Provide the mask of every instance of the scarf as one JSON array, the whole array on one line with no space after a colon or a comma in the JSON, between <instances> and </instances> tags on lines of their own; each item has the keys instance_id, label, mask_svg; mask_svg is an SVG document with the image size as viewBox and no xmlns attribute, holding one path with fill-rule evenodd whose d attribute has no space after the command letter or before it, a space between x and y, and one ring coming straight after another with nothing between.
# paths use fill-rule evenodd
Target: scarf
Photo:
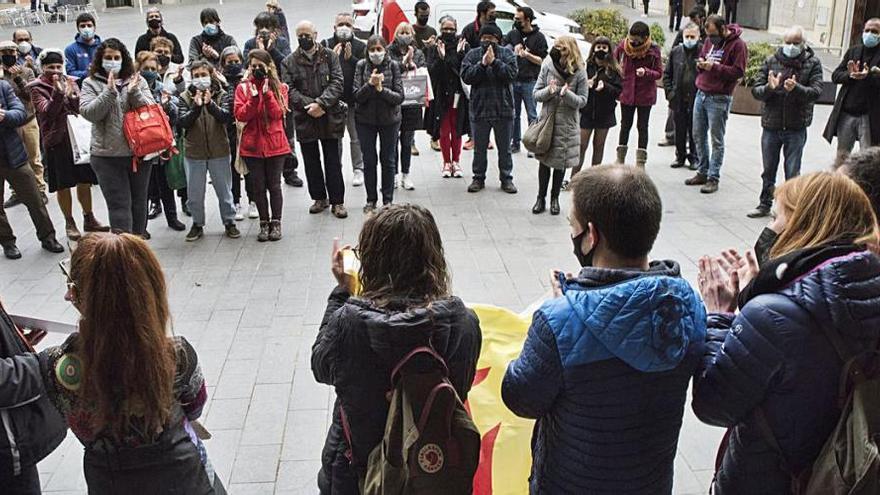
<instances>
[{"instance_id":1,"label":"scarf","mask_svg":"<svg viewBox=\"0 0 880 495\"><path fill-rule=\"evenodd\" d=\"M786 57L779 49L775 55L776 60L784 67L782 74L782 80L784 81L794 76L797 78L803 66L803 53L794 59Z\"/></svg>"},{"instance_id":2,"label":"scarf","mask_svg":"<svg viewBox=\"0 0 880 495\"><path fill-rule=\"evenodd\" d=\"M643 58L647 55L653 45L650 35L641 46L635 47L631 46L630 41L628 37L624 39L624 51L627 56L634 59L639 59Z\"/></svg>"},{"instance_id":3,"label":"scarf","mask_svg":"<svg viewBox=\"0 0 880 495\"><path fill-rule=\"evenodd\" d=\"M864 247L853 244L847 240L841 240L814 247L801 249L768 261L761 265L759 273L738 295L738 305L741 310L748 301L759 295L777 292L829 260L858 252L864 251Z\"/></svg>"}]
</instances>

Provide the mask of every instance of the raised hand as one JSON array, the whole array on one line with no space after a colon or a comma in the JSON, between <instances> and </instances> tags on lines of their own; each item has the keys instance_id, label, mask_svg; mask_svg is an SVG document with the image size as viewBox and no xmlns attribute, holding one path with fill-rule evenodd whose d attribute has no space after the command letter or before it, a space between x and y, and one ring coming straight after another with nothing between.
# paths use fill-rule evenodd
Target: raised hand
<instances>
[{"instance_id":1,"label":"raised hand","mask_svg":"<svg viewBox=\"0 0 880 495\"><path fill-rule=\"evenodd\" d=\"M379 78L380 74L379 74L377 69L374 69L370 76L370 78L368 82L368 84L376 88L381 84L381 80Z\"/></svg>"},{"instance_id":2,"label":"raised hand","mask_svg":"<svg viewBox=\"0 0 880 495\"><path fill-rule=\"evenodd\" d=\"M605 88L604 82L603 80L599 80L597 84L596 83L595 91L600 92L604 90Z\"/></svg>"},{"instance_id":3,"label":"raised hand","mask_svg":"<svg viewBox=\"0 0 880 495\"><path fill-rule=\"evenodd\" d=\"M719 259L703 256L699 261L699 273L698 277L699 289L708 311L715 313L732 313L736 308L739 283L737 270L727 274L723 273Z\"/></svg>"},{"instance_id":4,"label":"raised hand","mask_svg":"<svg viewBox=\"0 0 880 495\"><path fill-rule=\"evenodd\" d=\"M350 244L340 248L339 243L339 239L335 237L333 244L331 255L331 272L336 280L339 287L351 291L352 277L345 272L344 261L344 251L352 249L351 248Z\"/></svg>"},{"instance_id":5,"label":"raised hand","mask_svg":"<svg viewBox=\"0 0 880 495\"><path fill-rule=\"evenodd\" d=\"M495 60L495 56L493 47L489 46L483 56L482 60L482 64L485 66L491 65Z\"/></svg>"},{"instance_id":6,"label":"raised hand","mask_svg":"<svg viewBox=\"0 0 880 495\"><path fill-rule=\"evenodd\" d=\"M773 71L769 71L768 76L768 86L772 91L778 88L780 84L780 75Z\"/></svg>"},{"instance_id":7,"label":"raised hand","mask_svg":"<svg viewBox=\"0 0 880 495\"><path fill-rule=\"evenodd\" d=\"M342 43L338 43L334 46L333 50L336 54L337 56L341 55L343 49L343 45Z\"/></svg>"},{"instance_id":8,"label":"raised hand","mask_svg":"<svg viewBox=\"0 0 880 495\"><path fill-rule=\"evenodd\" d=\"M129 93L132 93L136 91L141 80L140 72L135 72L133 76L130 78L128 88Z\"/></svg>"},{"instance_id":9,"label":"raised hand","mask_svg":"<svg viewBox=\"0 0 880 495\"><path fill-rule=\"evenodd\" d=\"M343 56L346 61L351 59L352 55L352 46L351 42L347 42L343 51Z\"/></svg>"},{"instance_id":10,"label":"raised hand","mask_svg":"<svg viewBox=\"0 0 880 495\"><path fill-rule=\"evenodd\" d=\"M560 92L560 96L564 96L568 91L569 89L569 84L567 83L561 88Z\"/></svg>"},{"instance_id":11,"label":"raised hand","mask_svg":"<svg viewBox=\"0 0 880 495\"><path fill-rule=\"evenodd\" d=\"M869 69L867 64L863 64L859 62L851 61L848 63L849 77L856 80L862 80L866 78L869 73Z\"/></svg>"},{"instance_id":12,"label":"raised hand","mask_svg":"<svg viewBox=\"0 0 880 495\"><path fill-rule=\"evenodd\" d=\"M795 75L792 75L792 76L784 81L784 88L787 92L791 92L797 85L797 80Z\"/></svg>"},{"instance_id":13,"label":"raised hand","mask_svg":"<svg viewBox=\"0 0 880 495\"><path fill-rule=\"evenodd\" d=\"M107 82L107 86L112 90L110 91L115 91L116 89L115 82L116 84L116 78L115 74L111 71L108 71Z\"/></svg>"},{"instance_id":14,"label":"raised hand","mask_svg":"<svg viewBox=\"0 0 880 495\"><path fill-rule=\"evenodd\" d=\"M203 92L201 91L196 91L196 92L193 98L194 103L197 107L203 106Z\"/></svg>"},{"instance_id":15,"label":"raised hand","mask_svg":"<svg viewBox=\"0 0 880 495\"><path fill-rule=\"evenodd\" d=\"M641 67L640 67L636 69L636 76L639 77L644 77L646 73L646 72L645 68Z\"/></svg>"},{"instance_id":16,"label":"raised hand","mask_svg":"<svg viewBox=\"0 0 880 495\"><path fill-rule=\"evenodd\" d=\"M432 35L426 40L425 41L425 45L429 47L431 47L435 45L437 41L436 36L437 35Z\"/></svg>"},{"instance_id":17,"label":"raised hand","mask_svg":"<svg viewBox=\"0 0 880 495\"><path fill-rule=\"evenodd\" d=\"M554 78L549 78L548 88L551 94L556 94L556 93L558 89L558 84L556 79Z\"/></svg>"},{"instance_id":18,"label":"raised hand","mask_svg":"<svg viewBox=\"0 0 880 495\"><path fill-rule=\"evenodd\" d=\"M445 43L442 41L438 41L436 47L437 45L437 50L439 55L441 59L445 59L446 54L446 50Z\"/></svg>"},{"instance_id":19,"label":"raised hand","mask_svg":"<svg viewBox=\"0 0 880 495\"><path fill-rule=\"evenodd\" d=\"M208 89L203 91L202 96L203 104L205 105L209 104L212 100L212 94L210 89Z\"/></svg>"},{"instance_id":20,"label":"raised hand","mask_svg":"<svg viewBox=\"0 0 880 495\"><path fill-rule=\"evenodd\" d=\"M458 43L457 50L459 52L465 51L468 44L466 40L462 37L463 38L460 38Z\"/></svg>"}]
</instances>

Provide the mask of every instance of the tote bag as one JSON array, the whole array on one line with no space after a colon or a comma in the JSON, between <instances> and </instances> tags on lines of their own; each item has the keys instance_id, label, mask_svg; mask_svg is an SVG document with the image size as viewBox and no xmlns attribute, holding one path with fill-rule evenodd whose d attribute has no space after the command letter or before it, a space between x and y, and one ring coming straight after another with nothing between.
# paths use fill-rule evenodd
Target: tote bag
<instances>
[{"instance_id":1,"label":"tote bag","mask_svg":"<svg viewBox=\"0 0 880 495\"><path fill-rule=\"evenodd\" d=\"M67 124L68 134L75 164L81 165L90 163L90 144L91 140L92 124L82 116L78 115L67 115Z\"/></svg>"},{"instance_id":2,"label":"tote bag","mask_svg":"<svg viewBox=\"0 0 880 495\"><path fill-rule=\"evenodd\" d=\"M551 149L555 124L556 112L559 100L555 99L548 103L549 107L547 112L542 114L541 118L531 124L522 136L522 143L525 148L536 155L545 155Z\"/></svg>"}]
</instances>

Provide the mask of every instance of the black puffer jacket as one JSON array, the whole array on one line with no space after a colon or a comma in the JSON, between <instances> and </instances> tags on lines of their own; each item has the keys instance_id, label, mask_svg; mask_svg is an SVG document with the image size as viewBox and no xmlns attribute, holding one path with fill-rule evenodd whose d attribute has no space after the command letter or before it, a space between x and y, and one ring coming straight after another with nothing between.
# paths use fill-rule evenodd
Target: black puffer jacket
<instances>
[{"instance_id":1,"label":"black puffer jacket","mask_svg":"<svg viewBox=\"0 0 880 495\"><path fill-rule=\"evenodd\" d=\"M762 114L762 127L771 130L797 130L809 127L812 121L815 102L823 91L823 73L821 61L815 56L811 48L807 47L797 59L788 59L783 53L781 48L773 55L767 58L756 78L752 93L755 98L764 102ZM772 90L768 84L768 75L770 71L781 76L780 86ZM782 83L793 75L797 76L797 84L792 91L786 91Z\"/></svg>"},{"instance_id":2,"label":"black puffer jacket","mask_svg":"<svg viewBox=\"0 0 880 495\"><path fill-rule=\"evenodd\" d=\"M378 66L372 64L370 60L364 59L359 62L355 71L354 82L354 98L356 102L355 118L357 123L378 126L387 126L401 122L401 104L404 98L400 68L398 64L387 55L382 63ZM368 84L371 75L374 70L381 72L385 77L381 94L374 87Z\"/></svg>"},{"instance_id":3,"label":"black puffer jacket","mask_svg":"<svg viewBox=\"0 0 880 495\"><path fill-rule=\"evenodd\" d=\"M464 402L471 387L481 346L481 334L477 317L460 299L453 297L435 302L426 308L405 309L405 304L378 309L368 301L351 297L344 291L336 288L330 296L325 316L312 351L312 369L317 381L334 386L337 396L332 422L322 455L322 468L318 478L321 494L358 495L358 477L363 474L368 454L382 441L388 409L387 393L392 369L410 350L429 343L446 360L450 373L450 381ZM352 439L352 464L344 455L348 448L341 422L340 407L344 408Z\"/></svg>"},{"instance_id":4,"label":"black puffer jacket","mask_svg":"<svg viewBox=\"0 0 880 495\"><path fill-rule=\"evenodd\" d=\"M716 494L776 495L790 492L790 477L781 467L780 457L761 433L754 418L754 411L760 406L792 472L800 472L814 461L841 414L837 407L838 385L842 364L821 326L833 327L853 349L869 349L880 337L880 258L859 248L844 246L820 246L772 260L763 265L759 274L740 296L741 312L737 315L710 314L706 353L693 386L693 408L700 420L713 425L732 428L714 488Z\"/></svg>"}]
</instances>

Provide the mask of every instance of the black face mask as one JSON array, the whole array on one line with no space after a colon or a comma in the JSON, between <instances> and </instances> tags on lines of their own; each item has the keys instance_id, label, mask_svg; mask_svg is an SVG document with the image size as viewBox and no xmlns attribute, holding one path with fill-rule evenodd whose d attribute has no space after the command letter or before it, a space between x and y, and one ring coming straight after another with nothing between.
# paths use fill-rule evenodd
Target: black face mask
<instances>
[{"instance_id":1,"label":"black face mask","mask_svg":"<svg viewBox=\"0 0 880 495\"><path fill-rule=\"evenodd\" d=\"M492 14L488 16L487 17L487 22L490 23L495 23L497 18L497 16L496 14Z\"/></svg>"},{"instance_id":2,"label":"black face mask","mask_svg":"<svg viewBox=\"0 0 880 495\"><path fill-rule=\"evenodd\" d=\"M256 80L262 80L266 78L267 74L266 69L259 67L253 71L253 75Z\"/></svg>"},{"instance_id":3,"label":"black face mask","mask_svg":"<svg viewBox=\"0 0 880 495\"><path fill-rule=\"evenodd\" d=\"M515 21L514 22L513 27L519 31L521 31L523 27L523 23L521 21L517 20Z\"/></svg>"},{"instance_id":4,"label":"black face mask","mask_svg":"<svg viewBox=\"0 0 880 495\"><path fill-rule=\"evenodd\" d=\"M497 53L497 43L492 41L481 41L481 45L484 51L484 52L488 50L489 47L492 47L495 52Z\"/></svg>"},{"instance_id":5,"label":"black face mask","mask_svg":"<svg viewBox=\"0 0 880 495\"><path fill-rule=\"evenodd\" d=\"M166 67L169 65L170 61L170 57L167 55L162 54L164 55L159 55L157 56L157 60L160 66L162 67Z\"/></svg>"},{"instance_id":6,"label":"black face mask","mask_svg":"<svg viewBox=\"0 0 880 495\"><path fill-rule=\"evenodd\" d=\"M602 51L598 50L594 52L594 57L598 60L605 60L608 54L608 52L603 50Z\"/></svg>"},{"instance_id":7,"label":"black face mask","mask_svg":"<svg viewBox=\"0 0 880 495\"><path fill-rule=\"evenodd\" d=\"M303 36L304 37L298 37L298 43L301 48L306 51L310 51L315 46L315 42L311 37L307 37Z\"/></svg>"},{"instance_id":8,"label":"black face mask","mask_svg":"<svg viewBox=\"0 0 880 495\"><path fill-rule=\"evenodd\" d=\"M554 47L550 50L549 54L551 58L552 61L557 65L561 65L561 59L562 55L560 51L555 47Z\"/></svg>"},{"instance_id":9,"label":"black face mask","mask_svg":"<svg viewBox=\"0 0 880 495\"><path fill-rule=\"evenodd\" d=\"M779 234L767 227L765 227L760 234L758 239L754 247L755 256L759 266L767 262L770 258L769 254L773 246L774 246L778 239Z\"/></svg>"},{"instance_id":10,"label":"black face mask","mask_svg":"<svg viewBox=\"0 0 880 495\"><path fill-rule=\"evenodd\" d=\"M718 46L722 43L723 39L720 35L713 35L709 36L709 39L713 45Z\"/></svg>"},{"instance_id":11,"label":"black face mask","mask_svg":"<svg viewBox=\"0 0 880 495\"><path fill-rule=\"evenodd\" d=\"M2 55L2 57L0 57L0 60L2 60L2 64L7 67L11 67L15 65L18 58L14 55Z\"/></svg>"},{"instance_id":12,"label":"black face mask","mask_svg":"<svg viewBox=\"0 0 880 495\"><path fill-rule=\"evenodd\" d=\"M162 25L162 21L159 19L151 19L147 21L149 28L154 29L159 29Z\"/></svg>"},{"instance_id":13,"label":"black face mask","mask_svg":"<svg viewBox=\"0 0 880 495\"><path fill-rule=\"evenodd\" d=\"M584 239L587 234L586 228L583 232L572 238L572 241L574 249L574 254L580 265L582 267L592 266L593 258L593 248L588 253L584 253L582 249L582 244Z\"/></svg>"},{"instance_id":14,"label":"black face mask","mask_svg":"<svg viewBox=\"0 0 880 495\"><path fill-rule=\"evenodd\" d=\"M455 44L456 40L456 34L454 33L442 33L441 36L441 40L445 45L450 46Z\"/></svg>"},{"instance_id":15,"label":"black face mask","mask_svg":"<svg viewBox=\"0 0 880 495\"><path fill-rule=\"evenodd\" d=\"M420 26L424 26L428 24L429 16L427 15L421 15L417 17L417 22Z\"/></svg>"},{"instance_id":16,"label":"black face mask","mask_svg":"<svg viewBox=\"0 0 880 495\"><path fill-rule=\"evenodd\" d=\"M235 77L239 75L242 71L242 64L238 63L231 63L225 66L224 73L227 77Z\"/></svg>"}]
</instances>

